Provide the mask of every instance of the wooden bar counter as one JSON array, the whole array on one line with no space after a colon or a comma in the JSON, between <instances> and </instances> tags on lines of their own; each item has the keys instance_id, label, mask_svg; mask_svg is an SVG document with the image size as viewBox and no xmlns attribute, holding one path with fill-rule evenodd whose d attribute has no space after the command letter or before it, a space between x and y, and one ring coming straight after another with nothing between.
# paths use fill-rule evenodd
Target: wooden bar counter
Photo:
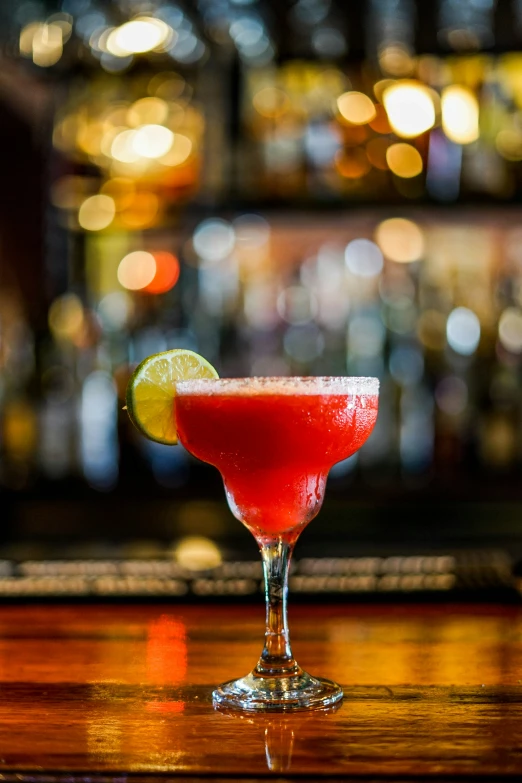
<instances>
[{"instance_id":1,"label":"wooden bar counter","mask_svg":"<svg viewBox=\"0 0 522 783\"><path fill-rule=\"evenodd\" d=\"M269 716L215 712L211 702L212 685L250 671L260 653L264 621L262 604L251 606L116 605L0 606L0 781L71 780L126 775L149 780L159 775L178 780L256 780L273 776L277 779L468 780L522 777L522 608L485 605L431 606L293 606L289 615L296 657L307 670L336 680L345 686L345 701L335 712Z\"/></svg>"}]
</instances>

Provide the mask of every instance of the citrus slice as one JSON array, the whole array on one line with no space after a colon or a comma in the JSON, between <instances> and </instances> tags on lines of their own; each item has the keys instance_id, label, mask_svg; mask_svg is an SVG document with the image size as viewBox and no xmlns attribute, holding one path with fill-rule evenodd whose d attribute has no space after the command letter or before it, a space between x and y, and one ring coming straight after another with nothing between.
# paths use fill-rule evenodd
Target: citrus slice
<instances>
[{"instance_id":1,"label":"citrus slice","mask_svg":"<svg viewBox=\"0 0 522 783\"><path fill-rule=\"evenodd\" d=\"M218 378L217 372L209 362L193 351L182 349L175 349L152 355L140 363L129 380L126 395L127 410L133 424L149 439L165 444L177 444L177 437L174 404L176 382L197 379L213 379Z\"/></svg>"}]
</instances>

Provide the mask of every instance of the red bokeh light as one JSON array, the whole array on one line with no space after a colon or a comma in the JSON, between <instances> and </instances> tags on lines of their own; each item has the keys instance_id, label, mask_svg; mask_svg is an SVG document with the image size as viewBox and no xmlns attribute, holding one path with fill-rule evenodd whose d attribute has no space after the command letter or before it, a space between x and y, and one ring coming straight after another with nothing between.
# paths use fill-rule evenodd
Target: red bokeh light
<instances>
[{"instance_id":1,"label":"red bokeh light","mask_svg":"<svg viewBox=\"0 0 522 783\"><path fill-rule=\"evenodd\" d=\"M150 294L159 294L164 293L172 289L179 279L180 271L180 265L176 256L168 251L153 251L152 254L156 262L156 272L154 278L147 286L142 289L142 292Z\"/></svg>"}]
</instances>

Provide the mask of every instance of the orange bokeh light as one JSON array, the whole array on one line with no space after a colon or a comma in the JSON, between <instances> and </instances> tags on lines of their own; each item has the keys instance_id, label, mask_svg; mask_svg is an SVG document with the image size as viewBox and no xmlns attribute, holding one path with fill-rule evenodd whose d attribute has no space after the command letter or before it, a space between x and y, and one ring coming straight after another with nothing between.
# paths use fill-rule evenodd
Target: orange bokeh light
<instances>
[{"instance_id":1,"label":"orange bokeh light","mask_svg":"<svg viewBox=\"0 0 522 783\"><path fill-rule=\"evenodd\" d=\"M168 251L153 251L152 254L156 262L156 272L152 281L141 290L145 293L152 294L158 294L165 293L173 288L179 279L180 271L180 265L176 256Z\"/></svg>"}]
</instances>

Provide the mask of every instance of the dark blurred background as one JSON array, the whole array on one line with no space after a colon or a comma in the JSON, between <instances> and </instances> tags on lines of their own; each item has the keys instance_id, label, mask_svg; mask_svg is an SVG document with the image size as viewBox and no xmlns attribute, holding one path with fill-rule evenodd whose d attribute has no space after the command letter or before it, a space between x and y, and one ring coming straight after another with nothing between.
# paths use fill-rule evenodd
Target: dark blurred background
<instances>
[{"instance_id":1,"label":"dark blurred background","mask_svg":"<svg viewBox=\"0 0 522 783\"><path fill-rule=\"evenodd\" d=\"M256 558L254 541L227 510L219 475L183 452L147 441L132 428L122 407L129 373L147 355L176 346L202 352L224 376L273 375L377 375L381 380L380 414L374 434L358 455L333 468L322 513L302 536L301 556L339 556L346 565L327 563L325 573L403 573L445 574L452 557L504 574L522 559L522 207L522 2L518 0L111 0L0 1L0 570L8 576L16 564L63 559L100 562L112 574L114 558L132 562L168 558L181 567L215 567L224 559Z\"/></svg>"}]
</instances>

